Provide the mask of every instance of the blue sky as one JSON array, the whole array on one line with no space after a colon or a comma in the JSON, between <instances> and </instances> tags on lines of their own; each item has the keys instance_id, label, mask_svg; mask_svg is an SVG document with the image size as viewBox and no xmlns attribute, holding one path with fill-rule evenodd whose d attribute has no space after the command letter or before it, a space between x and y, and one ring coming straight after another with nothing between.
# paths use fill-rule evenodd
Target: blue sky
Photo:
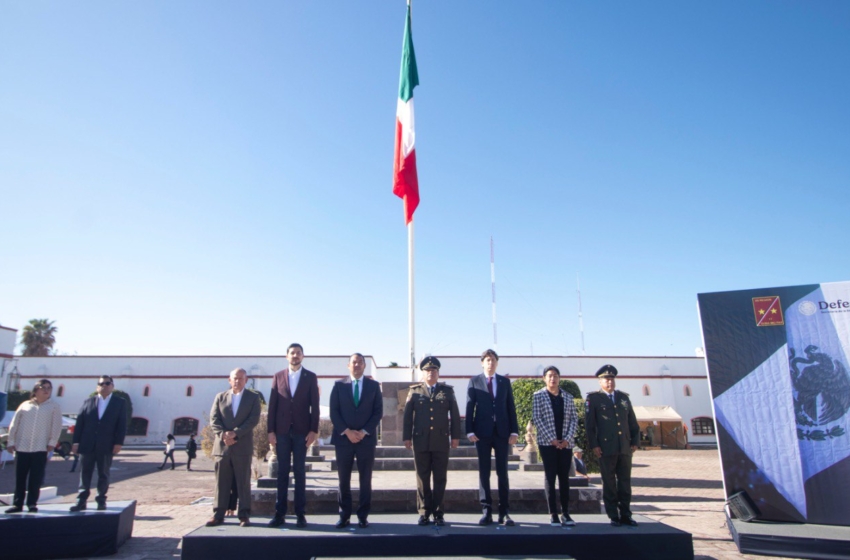
<instances>
[{"instance_id":1,"label":"blue sky","mask_svg":"<svg viewBox=\"0 0 850 560\"><path fill-rule=\"evenodd\" d=\"M701 343L695 294L703 292L848 280L847 236L850 207L850 4L843 2L537 2L418 0L413 6L413 34L420 76L415 101L421 204L416 214L417 355L473 355L492 345L489 239L495 237L500 354L581 354L575 287L580 274L588 355L691 355ZM355 2L7 2L0 18L0 188L3 259L0 268L0 324L20 329L32 317L55 319L59 352L90 354L282 354L290 341L302 342L308 354L372 353L380 364L407 363L407 241L400 200L391 194L393 135L405 7L403 0Z\"/></svg>"}]
</instances>

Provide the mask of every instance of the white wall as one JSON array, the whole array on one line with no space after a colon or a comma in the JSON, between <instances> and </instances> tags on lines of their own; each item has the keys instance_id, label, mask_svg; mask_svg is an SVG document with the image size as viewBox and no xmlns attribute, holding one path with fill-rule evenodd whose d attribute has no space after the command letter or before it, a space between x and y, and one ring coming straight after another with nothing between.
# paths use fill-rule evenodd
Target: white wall
<instances>
[{"instance_id":1,"label":"white wall","mask_svg":"<svg viewBox=\"0 0 850 560\"><path fill-rule=\"evenodd\" d=\"M114 377L116 388L127 392L132 400L134 416L149 419L148 436L129 439L135 442L160 442L171 431L175 418L190 417L198 419L200 428L206 425L210 408L216 393L228 389L228 372L240 366L249 372L249 386L260 391L268 400L273 374L287 367L285 356L197 356L175 357L145 356L54 356L19 358L22 388L29 389L38 378L48 378L54 383L54 399L61 404L63 413L76 413L85 398L94 391L97 378L104 373ZM692 417L712 416L704 358L674 357L621 357L503 356L499 364L499 372L513 378L540 378L545 367L555 364L565 378L575 381L584 393L597 390L599 386L594 374L601 365L610 363L618 367L617 388L628 393L634 405L670 405L680 414L690 430ZM322 405L327 406L333 382L348 375L348 356L306 356L303 366L318 374ZM442 356L441 380L454 386L462 396L470 377L481 372L479 356ZM372 356L367 356L367 374L379 381L410 381L410 370L406 368L377 368ZM689 434L690 442L716 442L715 436L695 436ZM684 397L684 385L690 386L692 397ZM643 385L649 386L650 396L643 396ZM187 398L186 389L191 384L194 394ZM150 386L150 396L143 397L145 386ZM63 397L57 396L60 385L64 388Z\"/></svg>"}]
</instances>

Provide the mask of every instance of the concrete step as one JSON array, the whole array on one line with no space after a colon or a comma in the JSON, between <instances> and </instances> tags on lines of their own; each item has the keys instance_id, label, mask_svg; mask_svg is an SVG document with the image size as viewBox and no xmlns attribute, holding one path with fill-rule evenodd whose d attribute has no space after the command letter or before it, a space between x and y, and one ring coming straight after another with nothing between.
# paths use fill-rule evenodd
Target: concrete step
<instances>
[{"instance_id":1,"label":"concrete step","mask_svg":"<svg viewBox=\"0 0 850 560\"><path fill-rule=\"evenodd\" d=\"M373 489L371 511L375 513L386 512L416 514L416 489ZM587 484L587 479L571 478L569 511L573 514L601 514L602 487ZM547 514L547 503L541 479L541 489L510 489L510 512L518 512ZM472 489L446 489L444 504L447 516L453 513L480 513L481 509L477 488ZM335 490L307 488L307 514L334 514L338 512L337 494ZM261 515L273 515L276 499L275 489L255 488L252 491L252 514ZM290 511L295 511L291 503L294 496L294 487L290 485L289 493ZM494 484L492 491L495 508L498 503L498 491ZM359 498L359 489L352 488L355 508Z\"/></svg>"},{"instance_id":2,"label":"concrete step","mask_svg":"<svg viewBox=\"0 0 850 560\"><path fill-rule=\"evenodd\" d=\"M378 471L414 471L415 467L414 458L409 458L376 459L373 470ZM478 459L465 457L450 457L449 461L448 470L459 470L478 471ZM508 463L508 470L519 470L518 457L517 460ZM333 458L330 462L332 472L338 470L337 464L337 460ZM491 465L493 470L495 470L495 459L491 457ZM355 460L355 471L357 469Z\"/></svg>"}]
</instances>

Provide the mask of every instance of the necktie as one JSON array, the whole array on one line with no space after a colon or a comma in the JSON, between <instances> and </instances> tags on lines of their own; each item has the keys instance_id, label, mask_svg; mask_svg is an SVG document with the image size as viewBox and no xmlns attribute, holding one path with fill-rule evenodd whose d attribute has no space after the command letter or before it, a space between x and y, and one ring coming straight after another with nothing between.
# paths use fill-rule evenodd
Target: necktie
<instances>
[{"instance_id":1,"label":"necktie","mask_svg":"<svg viewBox=\"0 0 850 560\"><path fill-rule=\"evenodd\" d=\"M495 397L493 389L493 377L488 377L487 384L488 382L488 388L490 395L492 399L495 399Z\"/></svg>"},{"instance_id":2,"label":"necktie","mask_svg":"<svg viewBox=\"0 0 850 560\"><path fill-rule=\"evenodd\" d=\"M434 394L434 391L435 387L429 387L429 393L432 398Z\"/></svg>"},{"instance_id":3,"label":"necktie","mask_svg":"<svg viewBox=\"0 0 850 560\"><path fill-rule=\"evenodd\" d=\"M617 404L616 403L615 401L615 397L614 393L611 393L610 396L612 404L613 405Z\"/></svg>"},{"instance_id":4,"label":"necktie","mask_svg":"<svg viewBox=\"0 0 850 560\"><path fill-rule=\"evenodd\" d=\"M354 395L354 403L356 407L359 406L360 395L359 388L359 380L355 380Z\"/></svg>"}]
</instances>

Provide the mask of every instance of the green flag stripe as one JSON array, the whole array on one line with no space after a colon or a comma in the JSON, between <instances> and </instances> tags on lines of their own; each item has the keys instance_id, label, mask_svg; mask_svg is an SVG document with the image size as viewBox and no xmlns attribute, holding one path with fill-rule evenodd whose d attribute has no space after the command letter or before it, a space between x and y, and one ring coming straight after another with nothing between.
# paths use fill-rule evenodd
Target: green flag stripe
<instances>
[{"instance_id":1,"label":"green flag stripe","mask_svg":"<svg viewBox=\"0 0 850 560\"><path fill-rule=\"evenodd\" d=\"M408 4L403 43L403 49L400 76L400 83L399 96L402 101L407 102L413 97L413 90L419 83L418 72L416 62L411 29L411 10Z\"/></svg>"}]
</instances>

